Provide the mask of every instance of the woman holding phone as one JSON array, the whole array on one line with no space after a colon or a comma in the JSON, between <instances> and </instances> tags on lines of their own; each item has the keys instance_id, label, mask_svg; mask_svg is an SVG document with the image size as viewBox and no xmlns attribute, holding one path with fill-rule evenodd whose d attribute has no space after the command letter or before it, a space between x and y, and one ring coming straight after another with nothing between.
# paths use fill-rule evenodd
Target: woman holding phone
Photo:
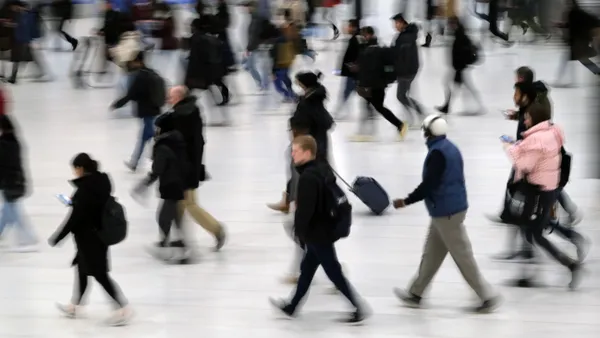
<instances>
[{"instance_id":1,"label":"woman holding phone","mask_svg":"<svg viewBox=\"0 0 600 338\"><path fill-rule=\"evenodd\" d=\"M71 302L66 305L58 305L58 309L66 316L70 318L77 318L87 289L89 276L94 277L112 299L116 309L115 313L108 319L107 324L113 326L122 326L127 324L132 314L127 301L122 295L120 288L109 276L109 247L98 237L98 230L102 225L103 210L111 195L112 185L107 174L99 171L98 161L93 160L87 153L80 153L72 161L73 171L76 177L71 183L75 186L76 190L71 199L71 213L62 227L47 242L53 247L62 242L68 234L72 234L75 242L77 251L72 264L76 269L76 287Z\"/></svg>"}]
</instances>

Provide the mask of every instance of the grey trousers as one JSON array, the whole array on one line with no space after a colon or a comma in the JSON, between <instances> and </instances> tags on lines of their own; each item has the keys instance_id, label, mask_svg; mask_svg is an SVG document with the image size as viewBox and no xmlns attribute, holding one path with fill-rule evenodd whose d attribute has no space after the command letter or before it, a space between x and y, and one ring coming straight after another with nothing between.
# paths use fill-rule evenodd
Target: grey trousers
<instances>
[{"instance_id":1,"label":"grey trousers","mask_svg":"<svg viewBox=\"0 0 600 338\"><path fill-rule=\"evenodd\" d=\"M417 296L422 296L449 252L455 262L464 278L477 295L484 301L490 299L490 287L480 274L479 269L473 255L472 248L470 241L463 223L466 216L466 210L448 217L432 218L424 247L421 261L417 275L409 288L409 292Z\"/></svg>"},{"instance_id":2,"label":"grey trousers","mask_svg":"<svg viewBox=\"0 0 600 338\"><path fill-rule=\"evenodd\" d=\"M407 111L413 118L420 115L423 115L423 110L419 102L410 97L410 90L415 77L410 77L406 78L397 78L397 97L398 101L402 104Z\"/></svg>"}]
</instances>

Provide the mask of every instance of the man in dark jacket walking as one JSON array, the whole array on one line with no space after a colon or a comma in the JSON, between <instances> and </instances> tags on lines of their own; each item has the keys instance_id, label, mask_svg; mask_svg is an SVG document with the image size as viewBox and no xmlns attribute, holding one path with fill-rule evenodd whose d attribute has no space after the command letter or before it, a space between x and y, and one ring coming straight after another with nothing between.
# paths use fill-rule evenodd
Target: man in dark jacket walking
<instances>
[{"instance_id":1,"label":"man in dark jacket walking","mask_svg":"<svg viewBox=\"0 0 600 338\"><path fill-rule=\"evenodd\" d=\"M158 250L151 252L159 258L171 261L176 259L181 263L187 263L190 258L191 253L185 242L185 236L181 214L178 210L179 204L184 200L185 180L188 174L189 166L186 150L186 144L180 132L175 129L175 120L172 114L163 114L156 119L156 133L153 154L152 169L145 180L140 183L134 190L134 197L146 192L148 187L158 180L160 197L162 201L158 215L158 221L161 233L161 239L153 249ZM179 232L179 241L169 242L170 229L174 222ZM172 252L165 256L166 250L161 250L169 247L181 248L181 255L176 255Z\"/></svg>"},{"instance_id":2,"label":"man in dark jacket walking","mask_svg":"<svg viewBox=\"0 0 600 338\"><path fill-rule=\"evenodd\" d=\"M484 313L494 310L499 304L499 298L491 294L490 287L480 274L478 267L473 255L470 241L463 224L467 213L468 205L462 157L460 150L450 141L446 138L447 122L438 115L430 115L423 122L423 131L429 151L425 159L423 171L423 181L407 198L394 200L394 208L402 208L424 200L431 219L423 255L417 275L407 292L400 289L393 290L397 297L409 307L419 307L422 296L440 267L448 253L452 256L464 278L483 302L475 308L476 312Z\"/></svg>"},{"instance_id":3,"label":"man in dark jacket walking","mask_svg":"<svg viewBox=\"0 0 600 338\"><path fill-rule=\"evenodd\" d=\"M352 315L342 321L349 323L360 323L367 317L363 307L343 274L335 249L334 242L337 240L328 207L328 184L335 184L335 177L328 165L316 160L317 144L313 136L305 135L294 139L292 147L292 157L299 173L298 191L294 223L294 232L297 240L305 246L305 255L301 264L301 272L294 295L290 301L271 300L272 304L285 315L292 317L296 314L297 308L306 294L318 267L322 266L327 275L337 288L349 301L356 308Z\"/></svg>"},{"instance_id":4,"label":"man in dark jacket walking","mask_svg":"<svg viewBox=\"0 0 600 338\"><path fill-rule=\"evenodd\" d=\"M373 28L369 26L361 28L362 34L366 41L366 45L361 52L358 61L357 91L367 102L367 110L361 123L360 133L352 138L353 141L367 141L371 140L374 128L374 124L372 120L372 107L379 113L390 123L396 128L400 140L404 139L407 131L408 125L402 121L384 105L386 89L390 82L385 77L385 70L382 61L388 58L388 54L392 52L389 48L379 46L377 37ZM365 132L370 124L371 133Z\"/></svg>"},{"instance_id":5,"label":"man in dark jacket walking","mask_svg":"<svg viewBox=\"0 0 600 338\"><path fill-rule=\"evenodd\" d=\"M261 91L267 90L269 85L269 72L267 66L260 66L267 63L263 61L268 58L268 54L261 45L265 27L269 19L262 15L257 8L258 4L256 1L248 1L244 3L251 17L248 28L248 32L245 67L259 87Z\"/></svg>"},{"instance_id":6,"label":"man in dark jacket walking","mask_svg":"<svg viewBox=\"0 0 600 338\"><path fill-rule=\"evenodd\" d=\"M131 170L136 171L146 144L154 137L154 123L155 117L159 115L164 104L164 82L159 74L145 65L143 54L141 51L134 60L127 62L126 66L129 73L134 74L130 84L126 95L116 101L111 105L111 109L114 110L122 107L129 102L132 101L136 103L136 109L135 116L142 120L142 128L140 137L136 148L130 160L124 164Z\"/></svg>"},{"instance_id":7,"label":"man in dark jacket walking","mask_svg":"<svg viewBox=\"0 0 600 338\"><path fill-rule=\"evenodd\" d=\"M207 179L206 174L205 167L203 163L203 153L205 142L203 134L203 123L200 111L196 103L196 97L189 94L188 89L183 86L177 86L169 90L168 103L172 106L172 110L168 113L173 116L175 129L180 132L186 145L186 150L187 160L190 166L184 182L184 198L181 203L183 207L179 208L180 213L179 217L182 218L186 209L195 222L214 236L216 240L216 245L215 250L220 250L225 242L226 234L222 224L206 211L197 204L196 195L199 184Z\"/></svg>"},{"instance_id":8,"label":"man in dark jacket walking","mask_svg":"<svg viewBox=\"0 0 600 338\"><path fill-rule=\"evenodd\" d=\"M417 43L418 33L418 27L414 24L407 22L402 14L397 14L391 19L395 22L395 27L399 34L397 36L394 43L395 62L394 66L397 77L397 97L400 103L404 106L408 113L412 115L415 120L424 115L420 104L415 100L409 96L412 83L418 73L420 66L419 56Z\"/></svg>"},{"instance_id":9,"label":"man in dark jacket walking","mask_svg":"<svg viewBox=\"0 0 600 338\"><path fill-rule=\"evenodd\" d=\"M351 94L356 90L357 73L357 65L361 50L365 43L364 39L361 34L359 21L355 19L348 20L346 31L352 35L348 42L346 50L343 56L340 68L340 76L345 77L345 81L341 99L338 107L333 116L340 119L345 118L348 114L343 109Z\"/></svg>"}]
</instances>

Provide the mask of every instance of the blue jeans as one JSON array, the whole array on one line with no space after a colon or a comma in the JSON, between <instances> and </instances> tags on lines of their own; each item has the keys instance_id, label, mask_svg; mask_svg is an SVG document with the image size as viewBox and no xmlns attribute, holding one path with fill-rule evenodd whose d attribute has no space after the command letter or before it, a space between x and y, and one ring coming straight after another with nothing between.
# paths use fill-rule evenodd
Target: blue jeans
<instances>
[{"instance_id":1,"label":"blue jeans","mask_svg":"<svg viewBox=\"0 0 600 338\"><path fill-rule=\"evenodd\" d=\"M10 202L5 201L2 207L2 214L0 217L0 234L2 234L6 227L13 224L16 228L18 235L18 241L19 245L32 245L37 243L37 238L33 232L29 227L24 221L21 213L19 207L18 201Z\"/></svg>"},{"instance_id":2,"label":"blue jeans","mask_svg":"<svg viewBox=\"0 0 600 338\"><path fill-rule=\"evenodd\" d=\"M274 82L275 89L280 93L287 99L294 99L295 95L292 88L292 82L289 76L289 69L278 69L274 71L275 77Z\"/></svg>"},{"instance_id":3,"label":"blue jeans","mask_svg":"<svg viewBox=\"0 0 600 338\"><path fill-rule=\"evenodd\" d=\"M342 99L342 104L346 103L350 96L356 89L356 80L350 77L346 77L345 80L345 84L343 88Z\"/></svg>"},{"instance_id":4,"label":"blue jeans","mask_svg":"<svg viewBox=\"0 0 600 338\"><path fill-rule=\"evenodd\" d=\"M267 68L267 60L266 52L257 50L251 52L248 56L245 62L245 66L248 71L261 90L265 90L269 88L269 83L268 76L269 72Z\"/></svg>"},{"instance_id":5,"label":"blue jeans","mask_svg":"<svg viewBox=\"0 0 600 338\"><path fill-rule=\"evenodd\" d=\"M131 163L130 161L129 165L136 169L143 154L145 146L154 136L155 130L154 125L155 117L145 117L141 118L142 123L142 128L138 142L135 150L132 156Z\"/></svg>"}]
</instances>

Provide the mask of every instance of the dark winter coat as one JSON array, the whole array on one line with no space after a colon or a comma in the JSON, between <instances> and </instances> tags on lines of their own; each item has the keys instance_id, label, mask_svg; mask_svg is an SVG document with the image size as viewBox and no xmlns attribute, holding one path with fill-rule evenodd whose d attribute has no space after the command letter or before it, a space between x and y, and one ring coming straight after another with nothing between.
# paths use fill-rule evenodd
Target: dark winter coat
<instances>
[{"instance_id":1,"label":"dark winter coat","mask_svg":"<svg viewBox=\"0 0 600 338\"><path fill-rule=\"evenodd\" d=\"M323 102L326 98L326 88L320 85L313 89L309 89L306 94L300 97L299 102L293 115L289 121L290 127L295 134L308 134L314 137L317 143L317 159L327 161L328 155L328 132L332 127L334 123L333 119L325 107Z\"/></svg>"},{"instance_id":2,"label":"dark winter coat","mask_svg":"<svg viewBox=\"0 0 600 338\"><path fill-rule=\"evenodd\" d=\"M326 196L327 190L326 182L335 182L336 178L328 164L316 161L311 161L295 168L299 174L297 189L296 208L294 219L294 233L301 243L316 244L332 244L336 239L328 208L326 208L327 204Z\"/></svg>"},{"instance_id":3,"label":"dark winter coat","mask_svg":"<svg viewBox=\"0 0 600 338\"><path fill-rule=\"evenodd\" d=\"M365 39L360 35L355 33L349 40L346 50L342 59L342 63L340 67L341 73L340 75L345 77L356 78L357 74L355 71L351 70L349 65L358 63L358 61L363 44L362 45L360 41Z\"/></svg>"},{"instance_id":4,"label":"dark winter coat","mask_svg":"<svg viewBox=\"0 0 600 338\"><path fill-rule=\"evenodd\" d=\"M203 153L205 142L203 134L203 122L201 114L196 102L197 98L194 96L188 96L174 106L172 110L176 130L180 132L185 143L188 163L189 167L188 174L185 180L185 189L194 189L198 188L200 182L204 181L206 177L205 167L203 163Z\"/></svg>"},{"instance_id":5,"label":"dark winter coat","mask_svg":"<svg viewBox=\"0 0 600 338\"><path fill-rule=\"evenodd\" d=\"M4 199L10 202L14 201L24 196L26 191L26 179L23 167L22 158L21 147L20 143L13 133L5 133L0 136L0 188Z\"/></svg>"},{"instance_id":6,"label":"dark winter coat","mask_svg":"<svg viewBox=\"0 0 600 338\"><path fill-rule=\"evenodd\" d=\"M452 66L454 70L459 71L466 69L469 65L469 61L472 55L472 43L468 36L467 36L463 27L459 27L459 28L455 30L455 38L452 45L451 52L451 58Z\"/></svg>"},{"instance_id":7,"label":"dark winter coat","mask_svg":"<svg viewBox=\"0 0 600 338\"><path fill-rule=\"evenodd\" d=\"M185 77L185 85L191 89L206 89L224 76L226 67L223 62L223 57L222 42L217 38L211 35L199 32L196 32L190 39L190 49Z\"/></svg>"},{"instance_id":8,"label":"dark winter coat","mask_svg":"<svg viewBox=\"0 0 600 338\"><path fill-rule=\"evenodd\" d=\"M597 52L590 46L592 39L592 30L596 28L600 27L600 22L597 17L585 11L578 7L573 7L568 13L567 23L566 26L568 29L568 43L570 47L570 59L573 60L587 59L596 56Z\"/></svg>"},{"instance_id":9,"label":"dark winter coat","mask_svg":"<svg viewBox=\"0 0 600 338\"><path fill-rule=\"evenodd\" d=\"M146 187L159 180L159 190L160 198L164 200L173 200L178 201L184 199L185 182L189 166L187 161L186 144L180 132L176 131L171 131L162 134L155 138L155 142L153 150L153 158L152 169L145 182Z\"/></svg>"},{"instance_id":10,"label":"dark winter coat","mask_svg":"<svg viewBox=\"0 0 600 338\"><path fill-rule=\"evenodd\" d=\"M247 45L246 50L250 52L255 51L259 46L261 42L261 35L263 28L265 19L257 12L252 13L250 23L248 27L248 41Z\"/></svg>"},{"instance_id":11,"label":"dark winter coat","mask_svg":"<svg viewBox=\"0 0 600 338\"><path fill-rule=\"evenodd\" d=\"M400 32L396 38L394 44L395 64L394 66L396 74L398 78L411 78L416 76L420 67L419 54L417 45L418 31L418 27L414 24L408 24L404 31Z\"/></svg>"},{"instance_id":12,"label":"dark winter coat","mask_svg":"<svg viewBox=\"0 0 600 338\"><path fill-rule=\"evenodd\" d=\"M95 172L83 176L72 181L71 182L77 189L71 198L72 201L71 212L68 218L62 227L50 239L51 244L55 245L61 242L67 235L72 234L75 242L77 251L72 264L77 266L77 269L87 275L92 275L101 274L110 270L108 255L108 246L104 244L98 236L98 230L102 225L102 221L103 210L106 203L111 194L112 189L111 182L107 174L99 172Z\"/></svg>"},{"instance_id":13,"label":"dark winter coat","mask_svg":"<svg viewBox=\"0 0 600 338\"><path fill-rule=\"evenodd\" d=\"M375 88L379 89L387 87L388 84L384 78L383 73L385 71L384 66L382 63L386 57L386 53L390 51L388 47L379 46L378 41L375 37L366 42L360 53L358 60L358 71L357 76L358 86L364 88Z\"/></svg>"}]
</instances>

